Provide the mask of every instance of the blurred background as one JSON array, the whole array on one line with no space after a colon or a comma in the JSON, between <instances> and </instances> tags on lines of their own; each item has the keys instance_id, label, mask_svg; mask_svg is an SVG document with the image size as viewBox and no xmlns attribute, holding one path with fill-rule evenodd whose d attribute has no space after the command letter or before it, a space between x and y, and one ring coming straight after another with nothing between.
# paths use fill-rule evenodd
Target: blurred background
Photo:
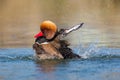
<instances>
[{"instance_id":1,"label":"blurred background","mask_svg":"<svg viewBox=\"0 0 120 80\"><path fill-rule=\"evenodd\" d=\"M71 45L75 46L80 45L80 44L85 45L93 43L97 43L96 45L100 46L111 47L115 47L120 48L120 0L0 0L0 48L4 48L21 47L31 47L34 42L34 35L39 32L39 26L42 21L47 20L51 20L56 23L59 28L69 28L73 26L82 22L84 22L85 23L82 28L77 31L70 34L65 38L70 41Z\"/></svg>"}]
</instances>

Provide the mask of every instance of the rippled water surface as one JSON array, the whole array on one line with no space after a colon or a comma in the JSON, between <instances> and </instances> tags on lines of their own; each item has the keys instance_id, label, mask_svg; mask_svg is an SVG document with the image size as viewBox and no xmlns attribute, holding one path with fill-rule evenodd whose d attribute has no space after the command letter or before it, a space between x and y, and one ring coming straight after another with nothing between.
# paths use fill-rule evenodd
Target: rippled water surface
<instances>
[{"instance_id":1,"label":"rippled water surface","mask_svg":"<svg viewBox=\"0 0 120 80\"><path fill-rule=\"evenodd\" d=\"M28 48L20 48L4 49L0 49L0 80L62 80L60 79L65 80L119 80L120 78L120 49L114 48L99 48L89 45L91 46L89 46L85 48L80 46L72 49L78 54L82 56L82 59L78 59L62 60L52 60L36 61L33 56L34 52L32 49Z\"/></svg>"}]
</instances>

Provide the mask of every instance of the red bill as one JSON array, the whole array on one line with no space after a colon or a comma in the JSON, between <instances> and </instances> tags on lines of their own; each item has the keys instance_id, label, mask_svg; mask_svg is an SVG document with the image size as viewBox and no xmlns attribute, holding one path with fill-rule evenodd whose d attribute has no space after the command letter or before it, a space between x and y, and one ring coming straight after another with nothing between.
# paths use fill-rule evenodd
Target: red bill
<instances>
[{"instance_id":1,"label":"red bill","mask_svg":"<svg viewBox=\"0 0 120 80\"><path fill-rule=\"evenodd\" d=\"M33 37L36 38L43 36L43 34L44 33L40 32Z\"/></svg>"}]
</instances>

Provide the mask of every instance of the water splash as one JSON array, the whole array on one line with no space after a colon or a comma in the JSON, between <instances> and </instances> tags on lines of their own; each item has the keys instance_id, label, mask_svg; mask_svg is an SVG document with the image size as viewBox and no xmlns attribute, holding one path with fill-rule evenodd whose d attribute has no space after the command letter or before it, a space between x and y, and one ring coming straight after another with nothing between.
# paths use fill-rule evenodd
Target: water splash
<instances>
[{"instance_id":1,"label":"water splash","mask_svg":"<svg viewBox=\"0 0 120 80\"><path fill-rule=\"evenodd\" d=\"M98 51L99 53L99 50L95 44L90 44L86 49L84 53L84 54L81 55L83 59L84 57L85 59L88 58L92 57L92 55L97 53Z\"/></svg>"},{"instance_id":2,"label":"water splash","mask_svg":"<svg viewBox=\"0 0 120 80\"><path fill-rule=\"evenodd\" d=\"M83 59L92 58L120 58L120 49L118 48L111 48L103 47L99 47L98 48L97 43L92 43L90 44L86 47L85 47L81 45L80 45L76 48L73 49L75 52L76 53L80 55Z\"/></svg>"}]
</instances>

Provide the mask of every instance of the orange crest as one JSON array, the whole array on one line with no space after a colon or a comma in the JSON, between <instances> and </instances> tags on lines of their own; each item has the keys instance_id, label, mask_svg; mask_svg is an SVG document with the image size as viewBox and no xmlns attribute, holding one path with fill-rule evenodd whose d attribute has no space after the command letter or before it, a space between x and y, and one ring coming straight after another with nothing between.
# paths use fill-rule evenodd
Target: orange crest
<instances>
[{"instance_id":1,"label":"orange crest","mask_svg":"<svg viewBox=\"0 0 120 80\"><path fill-rule=\"evenodd\" d=\"M57 32L57 28L56 24L51 21L47 20L49 21L43 21L40 26L40 28L43 33L47 39L52 39L50 38L54 37L55 33Z\"/></svg>"}]
</instances>

